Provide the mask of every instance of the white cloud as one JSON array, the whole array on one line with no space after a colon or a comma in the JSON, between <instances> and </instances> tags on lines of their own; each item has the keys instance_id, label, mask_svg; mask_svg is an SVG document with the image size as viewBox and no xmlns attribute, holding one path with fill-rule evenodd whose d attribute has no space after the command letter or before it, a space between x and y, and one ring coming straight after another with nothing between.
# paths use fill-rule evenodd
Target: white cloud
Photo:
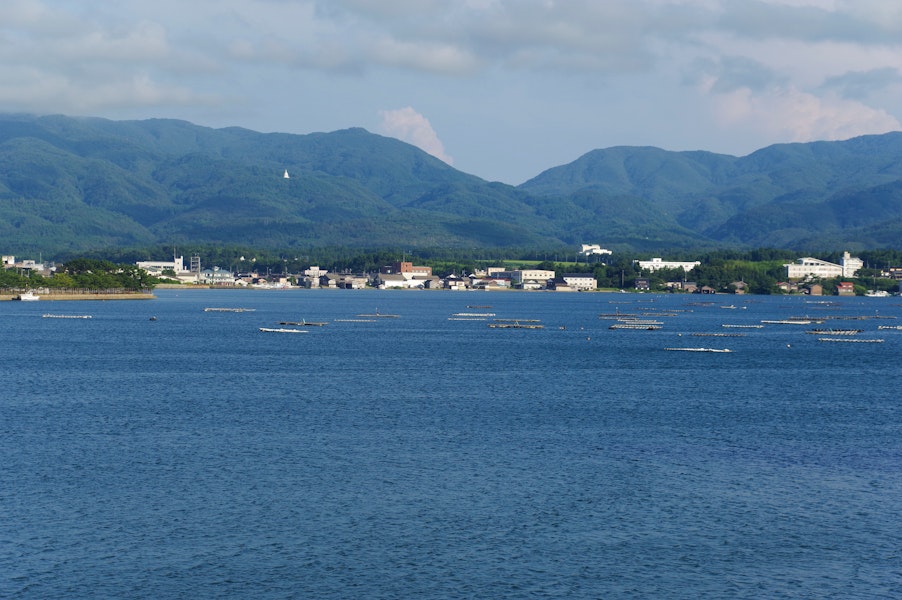
<instances>
[{"instance_id":1,"label":"white cloud","mask_svg":"<svg viewBox=\"0 0 902 600\"><path fill-rule=\"evenodd\" d=\"M499 177L496 165L509 164L506 181L532 176L535 162L546 168L573 147L582 151L611 144L640 143L672 148L699 148L731 152L757 144L897 129L902 118L902 5L898 0L232 0L80 2L68 0L2 0L0 10L0 110L95 114L111 118L176 117L212 126L238 125L254 129L300 133L368 125L378 107L401 106L412 96L436 123L441 118L444 141L454 148L458 164L491 178ZM430 123L411 108L382 112L382 129L450 162Z\"/></svg>"},{"instance_id":2,"label":"white cloud","mask_svg":"<svg viewBox=\"0 0 902 600\"><path fill-rule=\"evenodd\" d=\"M427 119L409 106L401 109L380 111L381 122L380 131L386 135L399 139L418 147L424 151L450 165L453 164L453 159L445 153L444 147L430 123Z\"/></svg>"},{"instance_id":3,"label":"white cloud","mask_svg":"<svg viewBox=\"0 0 902 600\"><path fill-rule=\"evenodd\" d=\"M858 101L842 98L832 93L818 96L790 87L771 89L763 93L756 93L747 87L724 94L717 94L712 96L718 119L722 125L733 129L762 132L774 139L797 142L806 142L820 140L840 140L867 134L881 133L902 128L900 121L882 109L872 108Z\"/></svg>"}]
</instances>

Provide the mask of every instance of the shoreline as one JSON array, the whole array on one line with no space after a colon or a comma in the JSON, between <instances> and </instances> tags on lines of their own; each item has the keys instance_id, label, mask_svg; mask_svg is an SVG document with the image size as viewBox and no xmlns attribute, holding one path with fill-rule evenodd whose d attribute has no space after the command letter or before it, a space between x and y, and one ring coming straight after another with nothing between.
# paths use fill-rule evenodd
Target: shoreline
<instances>
[{"instance_id":1,"label":"shoreline","mask_svg":"<svg viewBox=\"0 0 902 600\"><path fill-rule=\"evenodd\" d=\"M124 293L112 294L96 293L74 294L40 294L38 302L57 301L99 300L145 300L156 299L153 293L142 293ZM14 294L4 294L0 295L0 301L17 301L18 293Z\"/></svg>"}]
</instances>

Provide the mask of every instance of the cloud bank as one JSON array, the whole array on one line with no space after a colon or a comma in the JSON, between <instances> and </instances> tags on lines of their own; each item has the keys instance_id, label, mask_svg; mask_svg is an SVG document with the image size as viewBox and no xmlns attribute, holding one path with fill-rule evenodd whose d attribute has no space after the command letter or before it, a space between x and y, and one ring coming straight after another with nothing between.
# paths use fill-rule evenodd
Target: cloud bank
<instances>
[{"instance_id":1,"label":"cloud bank","mask_svg":"<svg viewBox=\"0 0 902 600\"><path fill-rule=\"evenodd\" d=\"M730 152L780 141L826 139L899 129L902 116L902 4L894 0L354 0L173 0L76 3L66 0L5 0L0 9L0 110L93 114L112 118L181 117L205 124L298 132L363 125L393 128L444 157L444 151L428 122L417 124L415 114L381 115L382 123L369 122L381 107L412 105L446 125L445 138L459 160L472 165L511 164L529 170L526 149L543 154L547 166L568 147L586 150L615 143L649 143L671 148L701 147Z\"/></svg>"}]
</instances>

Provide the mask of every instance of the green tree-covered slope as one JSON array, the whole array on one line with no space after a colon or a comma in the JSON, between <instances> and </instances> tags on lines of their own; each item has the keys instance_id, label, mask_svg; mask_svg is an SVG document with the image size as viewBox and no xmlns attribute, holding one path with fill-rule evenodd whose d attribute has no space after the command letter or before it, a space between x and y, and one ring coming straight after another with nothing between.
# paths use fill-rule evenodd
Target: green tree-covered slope
<instances>
[{"instance_id":1,"label":"green tree-covered slope","mask_svg":"<svg viewBox=\"0 0 902 600\"><path fill-rule=\"evenodd\" d=\"M743 158L703 152L671 152L651 147L621 147L593 151L569 164L550 169L518 187L490 182L459 171L408 144L359 129L303 135L261 133L239 128L212 129L174 120L117 121L59 116L0 115L0 237L5 252L67 251L189 243L274 248L297 247L558 247L590 242L626 249L742 247L820 247L837 241L856 249L899 244L902 220L902 133L868 136L847 141L770 146Z\"/></svg>"}]
</instances>

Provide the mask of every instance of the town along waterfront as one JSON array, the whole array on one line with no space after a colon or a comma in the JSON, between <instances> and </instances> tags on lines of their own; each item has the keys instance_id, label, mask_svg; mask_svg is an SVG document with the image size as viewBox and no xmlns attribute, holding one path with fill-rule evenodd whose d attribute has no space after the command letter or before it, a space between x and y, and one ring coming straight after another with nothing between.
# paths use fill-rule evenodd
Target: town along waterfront
<instances>
[{"instance_id":1,"label":"town along waterfront","mask_svg":"<svg viewBox=\"0 0 902 600\"><path fill-rule=\"evenodd\" d=\"M796 597L843 598L897 597L901 592L899 514L902 509L902 426L896 382L902 337L902 314L898 298L715 297L600 294L356 291L160 291L156 300L130 303L88 302L53 305L91 319L46 319L43 303L3 303L0 324L7 375L0 405L3 541L0 545L0 595L7 597L457 598ZM829 343L807 329L862 329L849 339L884 339L879 343ZM326 323L297 336L259 331L304 321ZM543 324L541 329L490 329L493 318ZM629 318L661 322L660 329L609 329ZM666 352L669 347L729 348L731 353Z\"/></svg>"}]
</instances>

